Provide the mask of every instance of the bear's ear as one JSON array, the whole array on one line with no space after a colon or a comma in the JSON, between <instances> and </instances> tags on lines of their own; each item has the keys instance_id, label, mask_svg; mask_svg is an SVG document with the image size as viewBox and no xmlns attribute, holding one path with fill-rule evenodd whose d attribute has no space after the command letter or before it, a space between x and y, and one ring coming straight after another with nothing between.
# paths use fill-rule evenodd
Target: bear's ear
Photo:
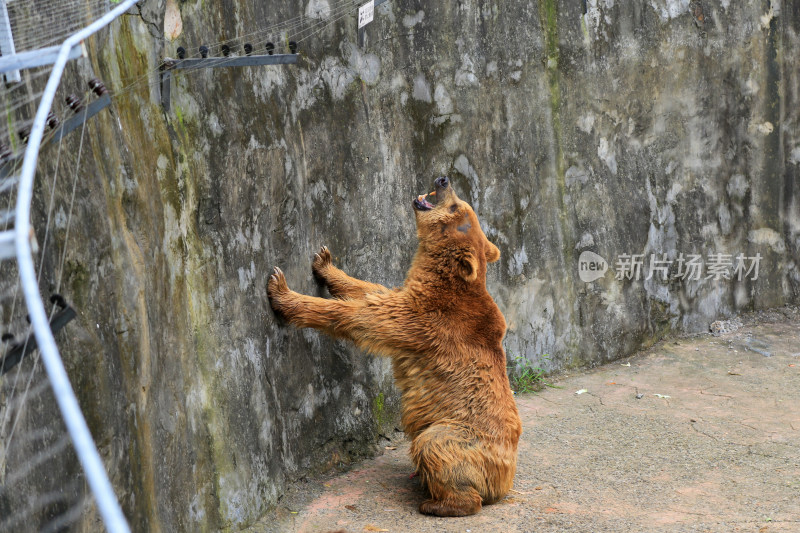
<instances>
[{"instance_id":1,"label":"bear's ear","mask_svg":"<svg viewBox=\"0 0 800 533\"><path fill-rule=\"evenodd\" d=\"M464 280L468 282L474 282L477 278L479 263L472 252L467 252L459 261L459 273Z\"/></svg>"},{"instance_id":2,"label":"bear's ear","mask_svg":"<svg viewBox=\"0 0 800 533\"><path fill-rule=\"evenodd\" d=\"M487 240L486 239L485 253L486 259L489 264L498 260L499 260L500 256L500 252L498 248L494 244Z\"/></svg>"}]
</instances>

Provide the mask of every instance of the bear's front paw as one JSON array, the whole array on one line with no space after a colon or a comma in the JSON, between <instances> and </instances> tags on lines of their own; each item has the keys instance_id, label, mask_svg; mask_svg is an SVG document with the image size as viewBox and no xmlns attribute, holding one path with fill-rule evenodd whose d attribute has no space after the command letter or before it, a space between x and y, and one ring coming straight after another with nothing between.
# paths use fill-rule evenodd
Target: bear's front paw
<instances>
[{"instance_id":1,"label":"bear's front paw","mask_svg":"<svg viewBox=\"0 0 800 533\"><path fill-rule=\"evenodd\" d=\"M326 246L324 246L316 253L312 262L312 270L314 275L321 281L326 281L327 268L332 264L332 256L329 250Z\"/></svg>"},{"instance_id":2,"label":"bear's front paw","mask_svg":"<svg viewBox=\"0 0 800 533\"><path fill-rule=\"evenodd\" d=\"M267 284L267 294L273 309L277 312L281 311L282 297L288 295L290 291L283 272L277 267L275 267L273 273L270 277Z\"/></svg>"}]
</instances>

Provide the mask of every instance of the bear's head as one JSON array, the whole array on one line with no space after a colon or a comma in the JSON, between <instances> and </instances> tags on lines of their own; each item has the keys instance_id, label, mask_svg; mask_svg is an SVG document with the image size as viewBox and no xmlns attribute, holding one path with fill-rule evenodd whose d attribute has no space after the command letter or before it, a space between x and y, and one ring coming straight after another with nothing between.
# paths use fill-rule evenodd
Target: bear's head
<instances>
[{"instance_id":1,"label":"bear's head","mask_svg":"<svg viewBox=\"0 0 800 533\"><path fill-rule=\"evenodd\" d=\"M435 190L427 195L421 195L414 200L413 205L415 213L419 243L418 259L427 260L429 268L444 276L451 273L469 283L479 280L485 281L486 263L497 261L501 255L499 249L487 239L471 206L458 198L447 177L439 177L434 181Z\"/></svg>"}]
</instances>

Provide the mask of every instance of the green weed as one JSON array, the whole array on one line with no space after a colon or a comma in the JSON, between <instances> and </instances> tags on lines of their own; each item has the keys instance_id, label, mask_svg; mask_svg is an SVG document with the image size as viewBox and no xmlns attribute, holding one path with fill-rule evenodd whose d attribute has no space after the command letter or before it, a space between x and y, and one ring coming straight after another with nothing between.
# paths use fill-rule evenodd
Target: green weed
<instances>
[{"instance_id":1,"label":"green weed","mask_svg":"<svg viewBox=\"0 0 800 533\"><path fill-rule=\"evenodd\" d=\"M535 366L523 356L518 356L513 358L512 364L507 367L511 387L515 394L536 392L541 390L545 387L556 387L545 380L545 371L539 366ZM549 358L549 354L544 354L541 358L544 362Z\"/></svg>"}]
</instances>

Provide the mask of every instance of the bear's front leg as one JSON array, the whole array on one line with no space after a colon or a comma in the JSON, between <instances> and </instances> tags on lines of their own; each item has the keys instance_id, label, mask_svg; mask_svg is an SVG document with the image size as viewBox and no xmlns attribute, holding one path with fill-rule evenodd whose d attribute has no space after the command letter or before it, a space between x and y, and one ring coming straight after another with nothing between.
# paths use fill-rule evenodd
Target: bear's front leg
<instances>
[{"instance_id":1,"label":"bear's front leg","mask_svg":"<svg viewBox=\"0 0 800 533\"><path fill-rule=\"evenodd\" d=\"M348 327L354 317L358 312L360 307L355 301L347 300L330 300L301 294L289 289L284 274L279 268L275 267L273 274L269 278L267 286L267 293L273 310L295 326L301 328L308 327L321 330L333 336L342 337L350 337L349 333L352 328Z\"/></svg>"},{"instance_id":2,"label":"bear's front leg","mask_svg":"<svg viewBox=\"0 0 800 533\"><path fill-rule=\"evenodd\" d=\"M289 289L283 273L276 267L267 284L267 291L273 310L298 328L308 327L320 330L332 336L349 339L362 348L372 352L389 355L399 351L425 353L435 341L426 325L428 321L417 315L404 295L394 291L370 293L361 299L326 299L300 294Z\"/></svg>"},{"instance_id":3,"label":"bear's front leg","mask_svg":"<svg viewBox=\"0 0 800 533\"><path fill-rule=\"evenodd\" d=\"M316 278L324 283L333 297L342 299L347 298L355 299L362 298L368 293L377 292L388 292L387 288L381 285L360 280L349 276L341 270L332 264L332 256L330 250L324 245L320 251L316 253L312 263L312 270Z\"/></svg>"}]
</instances>

